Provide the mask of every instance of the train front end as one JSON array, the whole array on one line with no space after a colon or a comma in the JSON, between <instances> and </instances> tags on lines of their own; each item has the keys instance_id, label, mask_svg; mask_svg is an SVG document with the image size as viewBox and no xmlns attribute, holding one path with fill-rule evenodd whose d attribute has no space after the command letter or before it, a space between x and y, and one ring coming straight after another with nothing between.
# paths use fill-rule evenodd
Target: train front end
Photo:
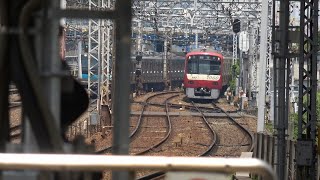
<instances>
[{"instance_id":1,"label":"train front end","mask_svg":"<svg viewBox=\"0 0 320 180\"><path fill-rule=\"evenodd\" d=\"M222 71L223 57L220 53L204 50L197 51L191 52L186 55L185 66L184 79L184 83L185 93L188 98L195 99L218 99L220 95L220 91L222 90Z\"/></svg>"}]
</instances>

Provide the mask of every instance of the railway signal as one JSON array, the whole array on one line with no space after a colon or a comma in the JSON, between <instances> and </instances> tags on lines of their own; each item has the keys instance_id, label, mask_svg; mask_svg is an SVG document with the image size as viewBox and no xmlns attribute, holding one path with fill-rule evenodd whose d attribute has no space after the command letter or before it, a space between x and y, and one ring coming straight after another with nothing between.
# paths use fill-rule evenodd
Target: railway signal
<instances>
[{"instance_id":1,"label":"railway signal","mask_svg":"<svg viewBox=\"0 0 320 180\"><path fill-rule=\"evenodd\" d=\"M135 86L136 90L136 95L140 95L140 92L143 87L142 86L141 76L142 74L141 68L142 64L142 56L140 52L139 52L137 56L136 57L136 61L135 74L136 88Z\"/></svg>"},{"instance_id":2,"label":"railway signal","mask_svg":"<svg viewBox=\"0 0 320 180\"><path fill-rule=\"evenodd\" d=\"M84 47L84 52L87 53L88 53L88 45L86 43Z\"/></svg>"},{"instance_id":3,"label":"railway signal","mask_svg":"<svg viewBox=\"0 0 320 180\"><path fill-rule=\"evenodd\" d=\"M240 32L241 28L241 21L238 19L234 19L233 24L233 32L236 33Z\"/></svg>"},{"instance_id":4,"label":"railway signal","mask_svg":"<svg viewBox=\"0 0 320 180\"><path fill-rule=\"evenodd\" d=\"M136 57L136 61L140 62L142 59L142 55L137 55Z\"/></svg>"}]
</instances>

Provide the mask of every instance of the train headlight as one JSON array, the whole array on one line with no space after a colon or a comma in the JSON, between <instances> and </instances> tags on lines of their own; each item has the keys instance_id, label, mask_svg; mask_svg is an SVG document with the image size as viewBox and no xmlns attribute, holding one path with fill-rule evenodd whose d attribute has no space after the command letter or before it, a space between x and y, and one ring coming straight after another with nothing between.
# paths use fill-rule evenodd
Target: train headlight
<instances>
[{"instance_id":1,"label":"train headlight","mask_svg":"<svg viewBox=\"0 0 320 180\"><path fill-rule=\"evenodd\" d=\"M189 84L194 84L194 81L188 81Z\"/></svg>"},{"instance_id":2,"label":"train headlight","mask_svg":"<svg viewBox=\"0 0 320 180\"><path fill-rule=\"evenodd\" d=\"M218 85L218 82L213 82L213 85Z\"/></svg>"}]
</instances>

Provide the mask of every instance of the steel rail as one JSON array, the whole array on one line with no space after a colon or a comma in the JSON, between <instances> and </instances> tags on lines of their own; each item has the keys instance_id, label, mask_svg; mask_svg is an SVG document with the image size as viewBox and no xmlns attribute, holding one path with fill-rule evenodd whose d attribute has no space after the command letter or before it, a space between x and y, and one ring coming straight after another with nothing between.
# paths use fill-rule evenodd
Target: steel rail
<instances>
[{"instance_id":1,"label":"steel rail","mask_svg":"<svg viewBox=\"0 0 320 180\"><path fill-rule=\"evenodd\" d=\"M151 96L147 98L145 102L143 103L143 107L138 120L137 125L136 125L134 130L131 133L129 137L131 140L132 141L135 137L141 126L143 115L145 111L147 105L149 105L149 103L146 103L147 102L152 98L155 98L153 97L169 93L177 93L175 92L161 92L163 93L158 93ZM108 153L112 148L112 146L108 146L108 147L101 149L95 152L95 154L97 154Z\"/></svg>"},{"instance_id":2,"label":"steel rail","mask_svg":"<svg viewBox=\"0 0 320 180\"><path fill-rule=\"evenodd\" d=\"M16 88L9 88L9 94L11 95L20 93L18 92L20 91Z\"/></svg>"},{"instance_id":3,"label":"steel rail","mask_svg":"<svg viewBox=\"0 0 320 180\"><path fill-rule=\"evenodd\" d=\"M197 156L199 157L204 156L208 156L210 152L213 148L217 141L217 137L216 133L211 127L205 116L201 110L197 107L193 101L191 102L193 106L193 107L197 109L200 114L201 112L202 118L206 126L210 131L211 132L210 134L212 139L212 143L211 143L206 151L199 155ZM139 178L139 180L145 180L157 178L163 177L165 174L165 172L156 172Z\"/></svg>"},{"instance_id":4,"label":"steel rail","mask_svg":"<svg viewBox=\"0 0 320 180\"><path fill-rule=\"evenodd\" d=\"M13 126L8 129L10 129L9 133L10 131L10 138L11 140L20 138L21 134L21 125L16 125L14 126Z\"/></svg>"},{"instance_id":5,"label":"steel rail","mask_svg":"<svg viewBox=\"0 0 320 180\"><path fill-rule=\"evenodd\" d=\"M145 111L147 105L150 105L150 103L144 103L143 106L143 111L140 115L139 118L138 123L140 127L140 125L142 120L142 116L144 111ZM136 127L133 131L133 132L130 137L134 137L135 136L137 131L138 131L139 127L137 125ZM162 95L167 93L166 92L162 93L156 94L147 98L146 102L150 101L148 100L158 95ZM174 92L168 92L171 93L176 93Z\"/></svg>"},{"instance_id":6,"label":"steel rail","mask_svg":"<svg viewBox=\"0 0 320 180\"><path fill-rule=\"evenodd\" d=\"M208 129L210 130L212 139L213 140L209 147L208 147L207 151L206 151L202 154L199 156L208 156L210 151L212 150L217 141L217 136L216 132L212 129L209 123L205 117L205 116L201 110L197 107L193 101L192 102L192 103L194 106L199 112L200 113L201 113L203 120L205 123Z\"/></svg>"},{"instance_id":7,"label":"steel rail","mask_svg":"<svg viewBox=\"0 0 320 180\"><path fill-rule=\"evenodd\" d=\"M21 107L22 106L22 102L20 101L15 101L13 102L9 102L9 107L10 109L13 108Z\"/></svg>"},{"instance_id":8,"label":"steel rail","mask_svg":"<svg viewBox=\"0 0 320 180\"><path fill-rule=\"evenodd\" d=\"M223 109L219 107L214 103L212 103L213 106L217 108L221 109L222 112L226 114L231 121L244 132L248 135L251 141L251 144L249 148L248 149L249 152L252 152L254 147L254 138L252 134L245 128L237 122L234 118L230 116L228 112L224 111Z\"/></svg>"},{"instance_id":9,"label":"steel rail","mask_svg":"<svg viewBox=\"0 0 320 180\"><path fill-rule=\"evenodd\" d=\"M134 138L134 137L138 130L140 126L142 121L142 117L144 113L146 106L146 104L143 104L142 110L141 112L136 126L132 132L129 137L130 139ZM97 151L94 153L99 154L100 154L109 152L112 148L112 146L109 146L105 148ZM151 96L146 99L148 100L150 98L154 97L152 96Z\"/></svg>"},{"instance_id":10,"label":"steel rail","mask_svg":"<svg viewBox=\"0 0 320 180\"><path fill-rule=\"evenodd\" d=\"M135 154L136 155L142 155L147 153L158 147L166 141L168 141L166 140L170 137L172 130L172 125L171 120L169 114L169 110L168 101L173 98L178 96L180 95L175 95L171 97L170 97L165 101L166 117L167 129L167 133L165 137L159 142L146 150Z\"/></svg>"},{"instance_id":11,"label":"steel rail","mask_svg":"<svg viewBox=\"0 0 320 180\"><path fill-rule=\"evenodd\" d=\"M20 137L21 135L21 130L22 126L19 124L20 125L15 125L10 127L9 130L10 134L9 136L11 140L14 139L16 139ZM21 107L22 106L22 102L18 101L20 102L10 102L9 106L10 110ZM17 133L12 133L16 131L17 131L19 132Z\"/></svg>"},{"instance_id":12,"label":"steel rail","mask_svg":"<svg viewBox=\"0 0 320 180\"><path fill-rule=\"evenodd\" d=\"M194 106L185 104L167 103L171 106L169 107L175 108L179 108L184 107L186 109L190 109L190 110L194 109ZM221 110L217 108L218 109L214 109L211 107L197 106L201 109L207 110L211 112L215 110L218 112L221 112ZM158 103L148 103L148 105L159 106L165 106L165 105ZM143 104L146 102L136 102L135 103ZM230 112L238 112L236 111L227 111Z\"/></svg>"}]
</instances>

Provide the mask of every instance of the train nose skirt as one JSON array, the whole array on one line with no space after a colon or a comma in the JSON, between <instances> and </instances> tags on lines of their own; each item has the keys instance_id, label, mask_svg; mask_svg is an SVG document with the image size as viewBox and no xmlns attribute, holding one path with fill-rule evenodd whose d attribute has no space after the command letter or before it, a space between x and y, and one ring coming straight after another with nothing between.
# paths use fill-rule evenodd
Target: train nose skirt
<instances>
[{"instance_id":1,"label":"train nose skirt","mask_svg":"<svg viewBox=\"0 0 320 180\"><path fill-rule=\"evenodd\" d=\"M186 88L186 94L188 98L201 99L218 99L218 98L220 94L220 90L218 89L212 89L207 91L209 92L201 91L197 90L197 88Z\"/></svg>"},{"instance_id":2,"label":"train nose skirt","mask_svg":"<svg viewBox=\"0 0 320 180\"><path fill-rule=\"evenodd\" d=\"M211 96L211 90L210 90L207 88L201 88L203 87L194 89L194 92L195 96Z\"/></svg>"}]
</instances>

